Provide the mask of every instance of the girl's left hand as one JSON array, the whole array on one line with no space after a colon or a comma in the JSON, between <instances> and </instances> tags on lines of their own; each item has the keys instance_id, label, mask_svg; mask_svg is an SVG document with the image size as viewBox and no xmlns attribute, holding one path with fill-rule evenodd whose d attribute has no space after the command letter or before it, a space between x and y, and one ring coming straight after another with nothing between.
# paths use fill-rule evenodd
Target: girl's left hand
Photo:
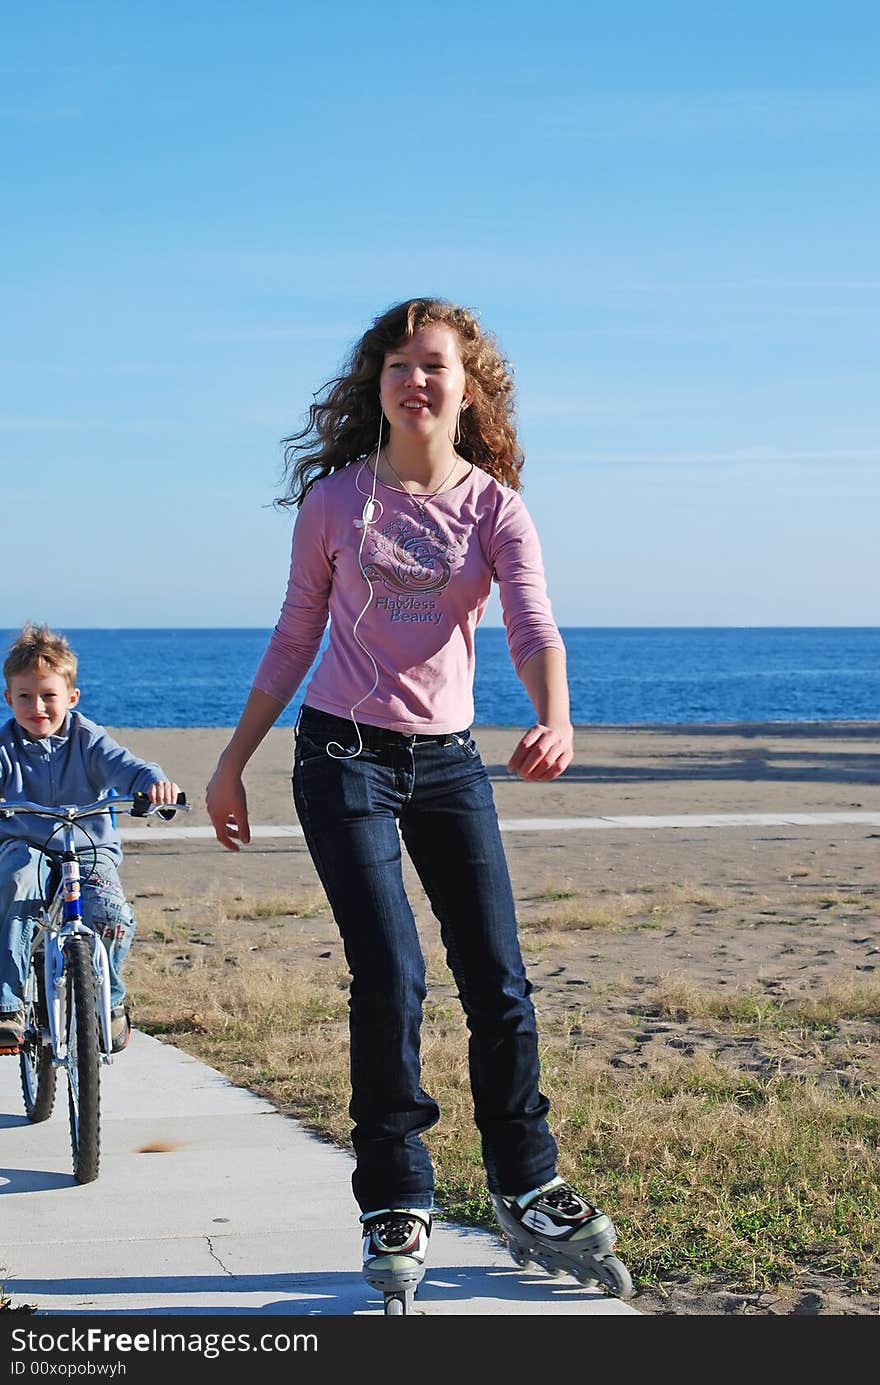
<instances>
[{"instance_id":1,"label":"girl's left hand","mask_svg":"<svg viewBox=\"0 0 880 1385\"><path fill-rule=\"evenodd\" d=\"M563 726L555 727L537 724L529 729L521 738L508 764L508 769L525 780L533 782L553 780L562 774L572 761L574 753L573 744L573 727L568 723Z\"/></svg>"}]
</instances>

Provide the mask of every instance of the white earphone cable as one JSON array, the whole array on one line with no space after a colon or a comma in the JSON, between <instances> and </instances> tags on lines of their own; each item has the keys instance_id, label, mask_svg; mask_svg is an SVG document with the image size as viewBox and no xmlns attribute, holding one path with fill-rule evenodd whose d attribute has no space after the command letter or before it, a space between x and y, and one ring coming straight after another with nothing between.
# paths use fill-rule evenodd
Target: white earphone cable
<instances>
[{"instance_id":1,"label":"white earphone cable","mask_svg":"<svg viewBox=\"0 0 880 1385\"><path fill-rule=\"evenodd\" d=\"M350 716L358 736L358 748L352 752L334 740L326 745L326 753L332 758L356 758L363 749L363 739L355 715L356 709L371 696L378 686L379 678L378 666L369 650L358 635L358 626L372 603L373 586L363 566L363 550L368 528L383 512L382 502L376 499L376 490L379 454L381 448L384 414L380 413L379 434L372 473L372 484L370 493L363 508L361 521L354 521L361 532L358 554L358 565L368 588L367 599L352 627L352 636L371 662L374 676L372 686L351 707ZM358 483L364 467L362 462L355 477L355 486L360 494L366 495Z\"/></svg>"}]
</instances>

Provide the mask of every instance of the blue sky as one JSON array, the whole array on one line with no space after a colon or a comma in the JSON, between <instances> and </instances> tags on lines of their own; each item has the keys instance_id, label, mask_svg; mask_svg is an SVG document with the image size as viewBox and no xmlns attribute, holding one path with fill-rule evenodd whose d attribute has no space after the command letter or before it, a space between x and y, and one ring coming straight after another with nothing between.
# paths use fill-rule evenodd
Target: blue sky
<instances>
[{"instance_id":1,"label":"blue sky","mask_svg":"<svg viewBox=\"0 0 880 1385\"><path fill-rule=\"evenodd\" d=\"M0 68L1 187L0 440L5 511L0 627L35 618L62 626L273 625L286 581L291 518L273 511L284 437L376 312L411 294L438 294L474 307L514 366L526 463L524 497L541 531L553 607L561 625L877 625L880 496L878 186L880 11L875 3L545 3L303 6L295 3L47 4L5 13Z\"/></svg>"}]
</instances>

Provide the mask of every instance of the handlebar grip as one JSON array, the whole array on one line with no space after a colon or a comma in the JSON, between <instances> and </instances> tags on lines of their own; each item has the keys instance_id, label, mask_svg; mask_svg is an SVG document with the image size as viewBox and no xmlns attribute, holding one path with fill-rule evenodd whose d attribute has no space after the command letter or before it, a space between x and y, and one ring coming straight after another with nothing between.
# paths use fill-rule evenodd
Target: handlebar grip
<instances>
[{"instance_id":1,"label":"handlebar grip","mask_svg":"<svg viewBox=\"0 0 880 1385\"><path fill-rule=\"evenodd\" d=\"M163 820L168 821L174 818L176 811L174 807L168 808L159 808L158 814ZM186 805L186 796L184 792L180 791L177 796L176 803L182 806Z\"/></svg>"}]
</instances>

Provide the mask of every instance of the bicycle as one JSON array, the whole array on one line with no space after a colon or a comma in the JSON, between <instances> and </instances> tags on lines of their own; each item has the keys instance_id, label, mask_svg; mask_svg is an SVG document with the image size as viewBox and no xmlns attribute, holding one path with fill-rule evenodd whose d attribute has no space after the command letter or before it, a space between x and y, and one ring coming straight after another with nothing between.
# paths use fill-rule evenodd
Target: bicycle
<instances>
[{"instance_id":1,"label":"bicycle","mask_svg":"<svg viewBox=\"0 0 880 1385\"><path fill-rule=\"evenodd\" d=\"M63 1068L67 1076L68 1108L74 1178L82 1185L98 1177L100 1154L100 1066L112 1064L110 985L107 951L102 938L85 925L82 914L80 861L76 848L75 825L90 817L128 810L133 818L157 815L168 821L179 811L192 811L181 793L175 805L151 804L145 792L128 797L112 796L84 806L70 805L51 807L29 802L0 802L0 818L25 813L55 823L44 842L26 837L27 844L42 852L49 862L49 877L40 912L35 922L24 999L24 1036L19 1046L21 1085L27 1117L34 1123L45 1121L53 1111L58 1068ZM59 846L48 845L58 831L63 835ZM78 830L88 838L88 831L82 826Z\"/></svg>"}]
</instances>

